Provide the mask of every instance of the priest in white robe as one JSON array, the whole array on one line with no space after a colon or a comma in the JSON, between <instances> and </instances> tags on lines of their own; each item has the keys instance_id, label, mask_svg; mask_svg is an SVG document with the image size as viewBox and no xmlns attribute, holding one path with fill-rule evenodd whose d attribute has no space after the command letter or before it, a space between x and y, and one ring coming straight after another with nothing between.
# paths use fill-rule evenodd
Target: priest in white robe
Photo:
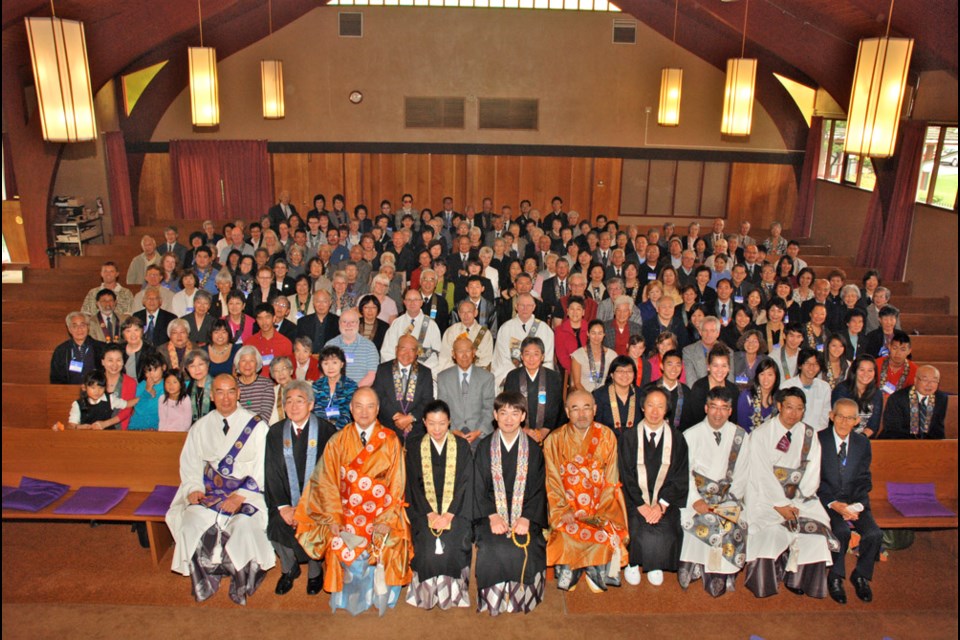
<instances>
[{"instance_id":1,"label":"priest in white robe","mask_svg":"<svg viewBox=\"0 0 960 640\"><path fill-rule=\"evenodd\" d=\"M476 354L475 364L479 367L489 370L492 362L494 347L494 333L477 321L477 307L468 297L459 303L457 310L459 321L453 324L444 332L439 356L438 373L454 365L452 352L454 343L461 337L466 337L473 343Z\"/></svg>"},{"instance_id":2,"label":"priest in white robe","mask_svg":"<svg viewBox=\"0 0 960 640\"><path fill-rule=\"evenodd\" d=\"M554 333L547 323L535 318L536 300L529 294L521 294L517 297L516 310L518 315L502 325L497 334L492 367L497 388L501 386L508 373L520 364L520 345L526 337L539 337L544 345L544 366L554 369Z\"/></svg>"},{"instance_id":3,"label":"priest in white robe","mask_svg":"<svg viewBox=\"0 0 960 640\"><path fill-rule=\"evenodd\" d=\"M264 460L267 425L263 420L238 406L239 390L236 379L223 373L212 382L212 394L217 408L196 422L188 433L180 458L181 484L166 515L166 521L175 541L172 571L191 577L195 599L202 602L215 594L224 575L231 578L230 598L238 604L246 604L246 598L255 592L268 570L275 565L275 554L266 534L267 510L264 495Z\"/></svg>"},{"instance_id":4,"label":"priest in white robe","mask_svg":"<svg viewBox=\"0 0 960 640\"><path fill-rule=\"evenodd\" d=\"M805 406L805 395L800 388L787 388L779 391L776 396L779 415L766 421L751 433L748 462L749 479L746 497L746 516L751 528L747 544L746 587L758 597L766 597L778 593L780 583L795 594L823 598L827 595L827 567L832 565L831 549L840 547L831 531L829 517L817 496L820 480L821 452L815 428L802 422Z\"/></svg>"},{"instance_id":5,"label":"priest in white robe","mask_svg":"<svg viewBox=\"0 0 960 640\"><path fill-rule=\"evenodd\" d=\"M405 335L411 335L419 342L418 359L419 363L431 369L434 375L435 384L442 338L438 323L422 312L423 300L422 294L417 289L408 289L404 296L404 301L406 312L395 319L386 333L380 351L382 363L394 359L398 340Z\"/></svg>"},{"instance_id":6,"label":"priest in white robe","mask_svg":"<svg viewBox=\"0 0 960 640\"><path fill-rule=\"evenodd\" d=\"M708 390L705 407L706 419L683 433L687 444L690 473L686 506L681 511L681 525L683 533L678 580L685 590L693 580L702 579L705 590L714 598L733 590L736 576L744 568L747 534L747 525L742 515L743 501L748 481L747 468L749 433L730 421L734 399L723 386Z\"/></svg>"}]
</instances>

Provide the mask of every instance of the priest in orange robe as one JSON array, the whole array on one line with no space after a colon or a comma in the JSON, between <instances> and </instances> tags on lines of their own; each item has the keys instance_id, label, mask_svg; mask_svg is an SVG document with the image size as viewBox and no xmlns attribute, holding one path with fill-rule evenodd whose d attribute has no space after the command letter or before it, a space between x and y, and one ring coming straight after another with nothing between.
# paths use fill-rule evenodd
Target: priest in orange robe
<instances>
[{"instance_id":1,"label":"priest in orange robe","mask_svg":"<svg viewBox=\"0 0 960 640\"><path fill-rule=\"evenodd\" d=\"M547 564L554 566L559 588L572 591L585 572L589 588L595 592L605 591L608 585L620 586L620 568L625 565L628 557L626 543L628 535L624 499L620 488L616 436L610 428L594 421L596 407L592 394L576 390L568 395L565 409L570 422L549 435L544 444L549 521L551 529L547 544Z\"/></svg>"},{"instance_id":2,"label":"priest in orange robe","mask_svg":"<svg viewBox=\"0 0 960 640\"><path fill-rule=\"evenodd\" d=\"M404 509L405 472L403 447L395 433L378 422L379 399L371 388L357 390L350 405L354 421L330 439L297 508L297 539L308 555L326 562L324 589L331 593L331 609L345 608L355 616L374 605L382 615L398 601L401 587L411 580L410 562L413 552L409 522Z\"/></svg>"}]
</instances>

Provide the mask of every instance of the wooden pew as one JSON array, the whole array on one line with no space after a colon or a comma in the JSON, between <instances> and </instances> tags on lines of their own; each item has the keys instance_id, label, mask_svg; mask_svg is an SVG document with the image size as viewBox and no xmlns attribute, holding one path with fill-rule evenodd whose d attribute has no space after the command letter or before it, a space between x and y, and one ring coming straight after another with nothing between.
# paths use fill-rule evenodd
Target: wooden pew
<instances>
[{"instance_id":1,"label":"wooden pew","mask_svg":"<svg viewBox=\"0 0 960 640\"><path fill-rule=\"evenodd\" d=\"M887 482L935 483L937 499L946 507L956 513L958 508L957 479L958 466L957 453L958 440L926 441L900 440L872 441L872 471L873 489L870 494L871 508L878 525L882 528L938 529L958 528L958 517L910 518L904 517L887 502Z\"/></svg>"},{"instance_id":2,"label":"wooden pew","mask_svg":"<svg viewBox=\"0 0 960 640\"><path fill-rule=\"evenodd\" d=\"M925 297L911 296L909 297L898 297L892 298L891 303L894 306L902 313L916 313L948 315L950 311L950 302L948 297Z\"/></svg>"},{"instance_id":3,"label":"wooden pew","mask_svg":"<svg viewBox=\"0 0 960 640\"><path fill-rule=\"evenodd\" d=\"M940 362L934 361L924 362L917 360L918 364L929 364L934 366L940 371L941 377L939 389L947 393L956 395L960 390L958 382L958 362Z\"/></svg>"},{"instance_id":4,"label":"wooden pew","mask_svg":"<svg viewBox=\"0 0 960 640\"><path fill-rule=\"evenodd\" d=\"M22 429L2 428L2 481L4 485L17 486L23 476L69 484L73 489L46 509L33 513L3 509L3 521L27 520L145 522L152 560L157 566L173 541L162 516L137 516L134 512L157 484L179 485L179 457L186 434L166 432L111 432L73 431L57 432L47 429ZM53 512L57 506L67 500L79 486L128 487L130 492L109 514L94 516L59 515Z\"/></svg>"},{"instance_id":5,"label":"wooden pew","mask_svg":"<svg viewBox=\"0 0 960 640\"><path fill-rule=\"evenodd\" d=\"M914 360L921 361L935 360L944 361L958 361L958 336L919 335L921 336L911 336L911 353Z\"/></svg>"},{"instance_id":6,"label":"wooden pew","mask_svg":"<svg viewBox=\"0 0 960 640\"><path fill-rule=\"evenodd\" d=\"M954 395L948 396L948 407L945 422L945 437L948 439L957 439L959 434L958 433L958 396Z\"/></svg>"},{"instance_id":7,"label":"wooden pew","mask_svg":"<svg viewBox=\"0 0 960 640\"><path fill-rule=\"evenodd\" d=\"M49 384L49 368L53 350L15 350L3 348L2 353L2 382L25 384Z\"/></svg>"},{"instance_id":8,"label":"wooden pew","mask_svg":"<svg viewBox=\"0 0 960 640\"><path fill-rule=\"evenodd\" d=\"M64 321L56 322L2 322L2 348L9 350L51 350L69 338Z\"/></svg>"},{"instance_id":9,"label":"wooden pew","mask_svg":"<svg viewBox=\"0 0 960 640\"><path fill-rule=\"evenodd\" d=\"M79 310L82 300L77 301L69 299L63 300L29 300L25 299L11 300L4 299L3 303L2 320L8 322L62 322L65 329L65 319L67 314L72 311Z\"/></svg>"},{"instance_id":10,"label":"wooden pew","mask_svg":"<svg viewBox=\"0 0 960 640\"><path fill-rule=\"evenodd\" d=\"M2 427L50 429L57 421L66 424L71 404L79 395L79 385L21 384L3 382L2 387Z\"/></svg>"},{"instance_id":11,"label":"wooden pew","mask_svg":"<svg viewBox=\"0 0 960 640\"><path fill-rule=\"evenodd\" d=\"M905 331L912 334L915 331L922 335L954 336L958 335L958 317L954 315L928 314L902 313L900 317L901 325Z\"/></svg>"}]
</instances>

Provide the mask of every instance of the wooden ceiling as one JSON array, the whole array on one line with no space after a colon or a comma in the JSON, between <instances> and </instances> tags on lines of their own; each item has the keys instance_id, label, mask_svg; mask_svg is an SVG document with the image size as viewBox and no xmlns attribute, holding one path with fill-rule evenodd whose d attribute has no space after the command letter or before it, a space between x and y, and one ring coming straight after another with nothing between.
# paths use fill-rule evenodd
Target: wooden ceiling
<instances>
[{"instance_id":1,"label":"wooden ceiling","mask_svg":"<svg viewBox=\"0 0 960 640\"><path fill-rule=\"evenodd\" d=\"M883 35L890 6L888 0L749 0L745 54L760 59L759 99L778 123L788 148L803 148L806 128L786 93L772 77L773 72L825 89L842 105L847 103L859 39ZM138 109L134 119L121 122L128 140L148 140L166 108L186 84L185 47L199 43L197 4L195 0L59 0L54 4L59 17L83 20L85 24L93 82L96 89L118 75L167 59L172 60L148 89L150 109ZM891 34L916 38L913 72L938 69L957 75L957 32L958 4L956 0L899 0L894 8ZM747 0L679 0L677 44L721 69L727 58L739 56ZM268 35L266 0L203 0L204 43L216 47L221 59ZM4 66L15 63L18 75L25 80L29 72L23 17L51 15L48 0L5 0L2 4ZM621 9L669 38L673 35L675 0L619 0ZM273 4L274 28L278 28L325 4L326 0L284 0Z\"/></svg>"}]
</instances>

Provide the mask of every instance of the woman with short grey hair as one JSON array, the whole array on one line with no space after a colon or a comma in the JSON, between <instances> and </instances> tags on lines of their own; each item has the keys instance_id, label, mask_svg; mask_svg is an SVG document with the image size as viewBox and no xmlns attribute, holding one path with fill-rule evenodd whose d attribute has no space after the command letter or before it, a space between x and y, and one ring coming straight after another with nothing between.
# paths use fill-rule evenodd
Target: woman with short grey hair
<instances>
[{"instance_id":1,"label":"woman with short grey hair","mask_svg":"<svg viewBox=\"0 0 960 640\"><path fill-rule=\"evenodd\" d=\"M234 368L240 394L239 402L242 407L261 417L265 421L269 419L272 413L275 398L272 380L262 375L263 361L261 354L255 347L245 346L239 349L234 357Z\"/></svg>"}]
</instances>

